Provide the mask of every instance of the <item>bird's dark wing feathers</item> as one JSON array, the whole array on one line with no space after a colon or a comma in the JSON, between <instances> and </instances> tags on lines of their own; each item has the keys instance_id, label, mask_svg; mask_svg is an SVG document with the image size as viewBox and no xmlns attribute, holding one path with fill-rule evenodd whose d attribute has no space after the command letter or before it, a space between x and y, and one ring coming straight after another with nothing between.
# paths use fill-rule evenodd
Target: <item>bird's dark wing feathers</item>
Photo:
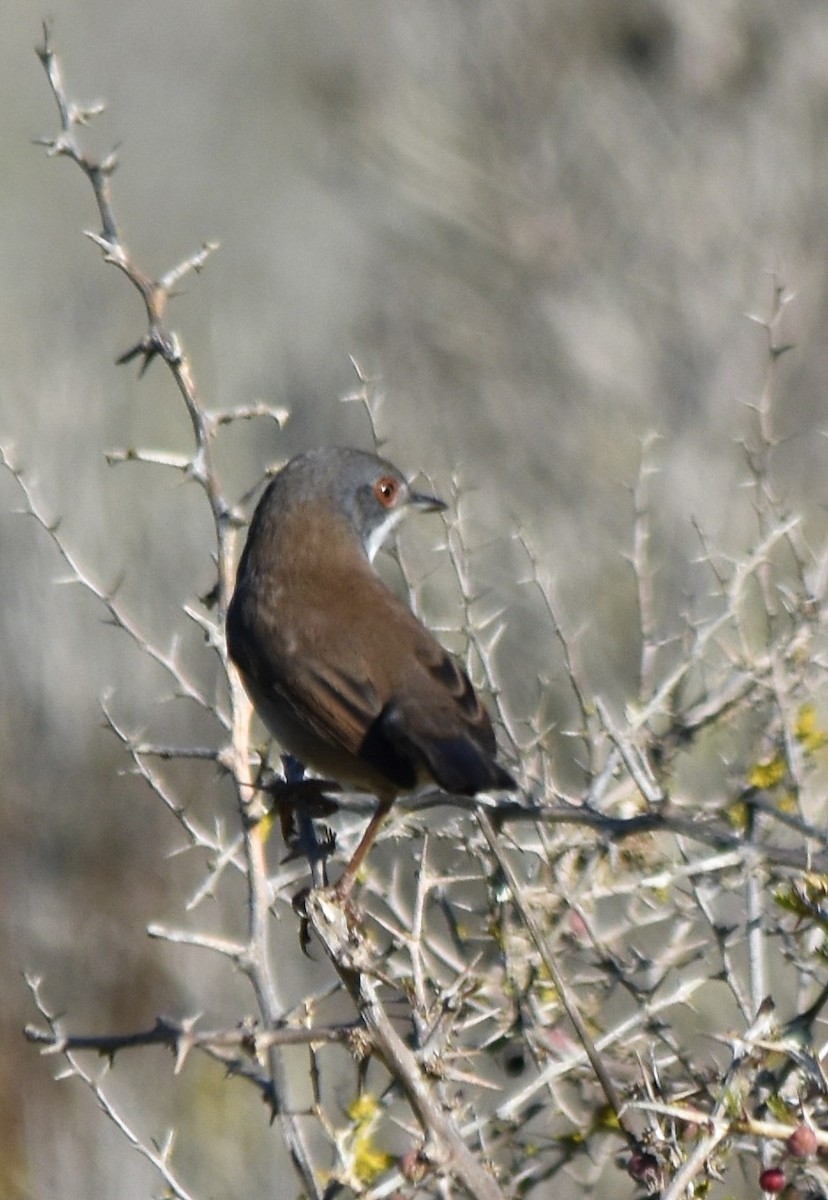
<instances>
[{"instance_id":1,"label":"bird's dark wing feathers","mask_svg":"<svg viewBox=\"0 0 828 1200\"><path fill-rule=\"evenodd\" d=\"M402 786L412 787L416 777L416 763L423 762L439 786L447 792L460 795L472 795L488 789L513 788L515 784L511 776L495 762L493 755L469 732L462 731L444 736L423 728L409 718L398 703L390 701L381 712L360 751L361 757L390 776L389 765L408 763L412 774L411 782L395 778Z\"/></svg>"},{"instance_id":2,"label":"bird's dark wing feathers","mask_svg":"<svg viewBox=\"0 0 828 1200\"><path fill-rule=\"evenodd\" d=\"M309 654L305 655L301 671L297 670L295 658L286 652L275 627L270 638L255 638L247 631L248 612L239 599L242 593L238 590L227 616L228 645L231 656L248 683L266 699L279 700L320 737L356 755L367 729L375 720L382 707L374 689L366 678L330 667ZM251 642L256 645L257 653L249 653Z\"/></svg>"},{"instance_id":3,"label":"bird's dark wing feathers","mask_svg":"<svg viewBox=\"0 0 828 1200\"><path fill-rule=\"evenodd\" d=\"M417 757L412 751L411 743L394 736L395 731L388 720L388 712L391 707L389 704L379 715L368 730L359 749L359 757L402 789L413 789L418 782Z\"/></svg>"},{"instance_id":4,"label":"bird's dark wing feathers","mask_svg":"<svg viewBox=\"0 0 828 1200\"><path fill-rule=\"evenodd\" d=\"M430 656L427 657L421 653L419 657L433 678L443 685L456 703L459 710L468 720L477 721L482 710L481 706L468 677L451 656L444 652L440 646L440 656L436 660ZM492 750L494 750L494 741L492 737Z\"/></svg>"},{"instance_id":5,"label":"bird's dark wing feathers","mask_svg":"<svg viewBox=\"0 0 828 1200\"><path fill-rule=\"evenodd\" d=\"M417 622L412 658L419 664L420 676L415 672L408 678L408 686L390 697L370 729L360 750L360 756L400 786L413 788L420 768L424 765L440 787L453 794L472 795L484 790L510 789L516 786L510 774L496 763L496 742L491 722L466 673L451 655Z\"/></svg>"},{"instance_id":6,"label":"bird's dark wing feathers","mask_svg":"<svg viewBox=\"0 0 828 1200\"><path fill-rule=\"evenodd\" d=\"M366 729L373 723L380 708L380 702L369 680L308 660L300 677L293 670L282 672L277 687L285 701L292 706L317 733L334 744L339 744L352 753L357 754Z\"/></svg>"}]
</instances>

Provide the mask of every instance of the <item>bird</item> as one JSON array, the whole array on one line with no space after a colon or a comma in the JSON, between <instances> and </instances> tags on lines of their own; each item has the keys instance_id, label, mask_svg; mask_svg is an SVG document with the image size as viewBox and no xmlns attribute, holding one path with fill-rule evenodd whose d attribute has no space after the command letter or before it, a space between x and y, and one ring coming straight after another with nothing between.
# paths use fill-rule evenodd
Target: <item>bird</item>
<instances>
[{"instance_id":1,"label":"bird","mask_svg":"<svg viewBox=\"0 0 828 1200\"><path fill-rule=\"evenodd\" d=\"M388 535L409 512L440 512L448 506L438 497L414 490L398 468L375 454L347 447L326 447L297 454L273 477L255 509L238 567L235 588L226 616L227 649L254 707L279 746L311 770L346 787L374 794L378 805L335 888L342 898L348 895L365 858L397 796L434 781L444 792L472 797L482 791L515 790L513 775L498 763L493 725L465 670L378 574L372 561Z\"/></svg>"}]
</instances>

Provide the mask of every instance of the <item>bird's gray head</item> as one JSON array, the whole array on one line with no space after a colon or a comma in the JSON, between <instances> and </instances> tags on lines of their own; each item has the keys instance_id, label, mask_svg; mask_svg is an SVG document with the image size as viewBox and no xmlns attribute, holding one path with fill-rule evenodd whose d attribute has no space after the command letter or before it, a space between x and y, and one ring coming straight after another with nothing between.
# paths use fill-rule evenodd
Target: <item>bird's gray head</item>
<instances>
[{"instance_id":1,"label":"bird's gray head","mask_svg":"<svg viewBox=\"0 0 828 1200\"><path fill-rule=\"evenodd\" d=\"M391 463L373 454L350 448L337 447L308 451L290 460L273 482L284 495L289 495L291 504L326 500L348 521L371 562L393 528L410 510L437 511L447 508L445 503L437 497L414 491L399 470Z\"/></svg>"}]
</instances>

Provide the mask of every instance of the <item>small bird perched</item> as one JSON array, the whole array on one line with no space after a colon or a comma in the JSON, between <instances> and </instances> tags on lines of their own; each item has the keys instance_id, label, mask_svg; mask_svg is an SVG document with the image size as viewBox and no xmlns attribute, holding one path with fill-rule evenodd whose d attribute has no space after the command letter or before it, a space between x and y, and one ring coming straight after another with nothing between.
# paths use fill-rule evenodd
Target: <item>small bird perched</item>
<instances>
[{"instance_id":1,"label":"small bird perched","mask_svg":"<svg viewBox=\"0 0 828 1200\"><path fill-rule=\"evenodd\" d=\"M341 896L349 893L357 872L396 796L432 779L447 792L464 795L517 787L511 775L495 761L496 747L491 721L465 672L403 602L388 589L371 564L386 536L409 511L440 511L447 506L438 498L413 491L396 466L372 454L348 448L317 449L294 457L271 481L254 512L227 616L227 648L258 713L281 748L329 779L377 795L379 805L337 886Z\"/></svg>"}]
</instances>

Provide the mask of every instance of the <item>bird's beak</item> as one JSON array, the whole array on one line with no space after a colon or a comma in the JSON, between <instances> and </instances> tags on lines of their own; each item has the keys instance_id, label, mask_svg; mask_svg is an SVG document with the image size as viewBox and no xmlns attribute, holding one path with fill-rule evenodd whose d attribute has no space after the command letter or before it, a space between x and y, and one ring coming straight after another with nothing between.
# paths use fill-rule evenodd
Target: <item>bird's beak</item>
<instances>
[{"instance_id":1,"label":"bird's beak","mask_svg":"<svg viewBox=\"0 0 828 1200\"><path fill-rule=\"evenodd\" d=\"M412 507L423 512L443 511L447 509L447 504L442 500L437 497L412 490L408 491L407 503Z\"/></svg>"}]
</instances>

